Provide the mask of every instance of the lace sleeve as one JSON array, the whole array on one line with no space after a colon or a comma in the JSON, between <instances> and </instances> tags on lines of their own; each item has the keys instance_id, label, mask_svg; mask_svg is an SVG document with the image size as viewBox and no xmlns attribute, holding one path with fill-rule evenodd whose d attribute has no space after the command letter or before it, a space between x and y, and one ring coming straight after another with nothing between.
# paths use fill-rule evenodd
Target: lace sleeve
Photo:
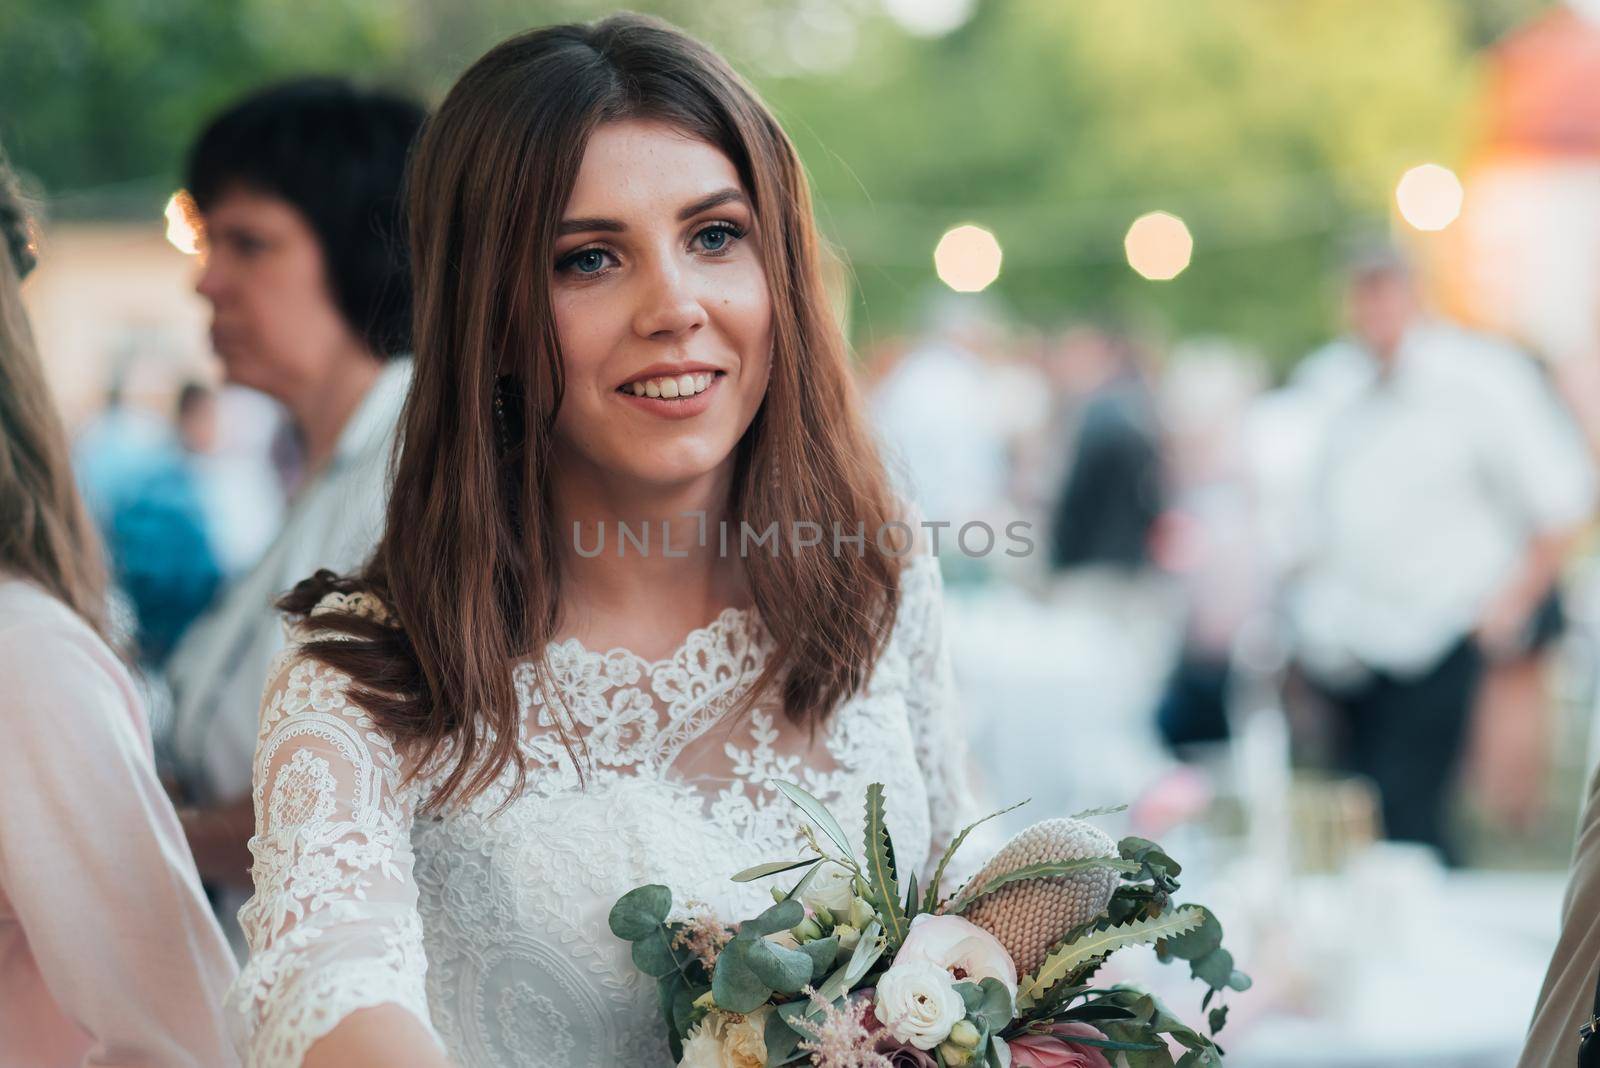
<instances>
[{"instance_id":1,"label":"lace sleeve","mask_svg":"<svg viewBox=\"0 0 1600 1068\"><path fill-rule=\"evenodd\" d=\"M290 648L282 657L264 698L254 770L256 834L251 840L255 894L239 913L252 956L227 998L234 1038L249 1065L299 1066L310 1046L355 1010L391 1002L411 1012L433 1033L425 998L425 962L410 839L416 790L403 784L402 760L371 718L344 696L350 678Z\"/></svg>"},{"instance_id":2,"label":"lace sleeve","mask_svg":"<svg viewBox=\"0 0 1600 1068\"><path fill-rule=\"evenodd\" d=\"M918 762L921 767L929 799L932 836L927 871L920 875L923 886L956 834L991 811L982 806L973 786L964 713L956 684L943 623L943 583L937 556L922 551L912 558L902 576L901 628L909 667L909 683L906 697ZM943 888L948 894L978 870L996 848L993 821L977 829L965 841L946 871Z\"/></svg>"}]
</instances>

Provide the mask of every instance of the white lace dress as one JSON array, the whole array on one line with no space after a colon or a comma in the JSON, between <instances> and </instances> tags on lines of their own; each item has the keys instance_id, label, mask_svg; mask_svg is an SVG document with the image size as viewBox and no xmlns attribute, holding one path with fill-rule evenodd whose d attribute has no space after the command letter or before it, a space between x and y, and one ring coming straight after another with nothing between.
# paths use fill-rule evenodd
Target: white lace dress
<instances>
[{"instance_id":1,"label":"white lace dress","mask_svg":"<svg viewBox=\"0 0 1600 1068\"><path fill-rule=\"evenodd\" d=\"M436 778L424 774L402 788L403 761L371 719L345 697L346 676L288 649L264 700L255 774L255 895L240 913L252 957L227 999L236 1040L250 1065L297 1066L310 1045L356 1009L392 1002L416 1014L463 1067L670 1065L654 982L638 973L606 922L613 901L635 885L659 881L673 888L675 914L697 899L728 921L753 916L771 903L767 880L735 885L728 876L758 862L800 856L800 813L768 784L771 779L793 780L826 802L854 840L860 841L865 787L874 780L887 784L889 822L902 872L917 871L923 886L933 861L962 826L981 816L965 775L966 740L941 631L942 584L936 559L921 555L907 564L895 631L866 689L841 707L813 745L768 701L731 729L718 719L763 667L771 640L754 611L730 609L690 635L672 656L651 663L625 650L591 651L572 639L547 648L557 687L587 739L594 770L582 788L527 664L516 670L529 775L523 791L506 805L509 782L438 818L415 812Z\"/></svg>"}]
</instances>

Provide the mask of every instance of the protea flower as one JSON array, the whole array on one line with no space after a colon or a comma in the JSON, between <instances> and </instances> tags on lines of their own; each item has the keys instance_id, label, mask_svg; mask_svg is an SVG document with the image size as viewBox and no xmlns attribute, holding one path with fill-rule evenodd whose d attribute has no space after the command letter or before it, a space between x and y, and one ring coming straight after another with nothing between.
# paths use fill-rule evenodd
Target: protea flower
<instances>
[{"instance_id":1,"label":"protea flower","mask_svg":"<svg viewBox=\"0 0 1600 1068\"><path fill-rule=\"evenodd\" d=\"M1056 862L1093 857L1117 857L1117 844L1103 831L1079 819L1059 818L1038 822L1013 837L963 888L947 911L960 911L965 918L994 935L1011 956L1020 975L1032 975L1043 962L1050 948L1071 930L1104 914L1118 881L1118 873L1112 868L1093 868L1063 876L1027 879L1009 884L966 905L971 893L994 878L1040 862Z\"/></svg>"}]
</instances>

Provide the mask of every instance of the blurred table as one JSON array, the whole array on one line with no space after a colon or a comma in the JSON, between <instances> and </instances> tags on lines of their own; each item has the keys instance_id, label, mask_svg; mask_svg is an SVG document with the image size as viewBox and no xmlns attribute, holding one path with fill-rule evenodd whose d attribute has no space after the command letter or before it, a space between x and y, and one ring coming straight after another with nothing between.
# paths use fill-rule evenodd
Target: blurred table
<instances>
[{"instance_id":1,"label":"blurred table","mask_svg":"<svg viewBox=\"0 0 1600 1068\"><path fill-rule=\"evenodd\" d=\"M1223 1032L1232 1068L1506 1068L1515 1063L1556 936L1564 873L1465 872L1446 873L1424 908L1416 908L1406 936L1378 945L1352 930L1347 973L1330 984L1339 992L1310 1016L1268 1007L1258 1014L1246 1011L1254 991L1234 997L1239 1027ZM1328 877L1323 889L1339 892L1335 877Z\"/></svg>"}]
</instances>

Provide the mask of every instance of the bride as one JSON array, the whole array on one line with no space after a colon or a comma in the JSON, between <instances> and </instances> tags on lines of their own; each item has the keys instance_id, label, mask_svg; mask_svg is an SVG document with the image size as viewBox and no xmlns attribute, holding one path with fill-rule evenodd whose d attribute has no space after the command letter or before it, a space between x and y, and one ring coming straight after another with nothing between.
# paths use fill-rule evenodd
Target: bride
<instances>
[{"instance_id":1,"label":"bride","mask_svg":"<svg viewBox=\"0 0 1600 1068\"><path fill-rule=\"evenodd\" d=\"M660 881L731 921L770 905L767 882L730 883L737 870L802 849L799 814L769 783L792 779L821 798L859 838L865 785L885 782L900 865L921 873L975 812L940 617L940 573L888 485L862 416L844 342L828 308L806 181L790 141L750 88L707 48L656 20L629 15L524 33L494 48L463 75L425 131L412 164L409 207L416 287L415 369L385 528L371 561L354 577L321 572L283 599L296 633L265 692L255 768L254 896L240 913L253 956L229 998L236 1035L250 1062L267 1065L658 1065L670 1062L655 993L606 926L610 904L634 885Z\"/></svg>"}]
</instances>

